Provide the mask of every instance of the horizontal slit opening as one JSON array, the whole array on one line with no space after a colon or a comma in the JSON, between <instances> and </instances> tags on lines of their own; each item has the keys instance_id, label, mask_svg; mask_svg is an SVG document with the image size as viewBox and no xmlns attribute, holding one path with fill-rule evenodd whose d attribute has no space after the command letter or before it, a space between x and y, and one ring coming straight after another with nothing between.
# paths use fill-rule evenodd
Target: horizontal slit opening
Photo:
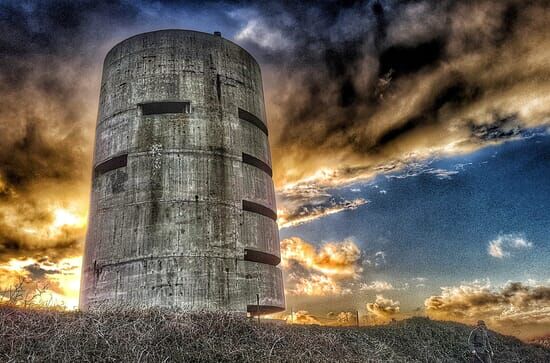
<instances>
[{"instance_id":1,"label":"horizontal slit opening","mask_svg":"<svg viewBox=\"0 0 550 363\"><path fill-rule=\"evenodd\" d=\"M284 311L285 309L281 307L268 305L247 305L247 312L253 316L263 315L268 314Z\"/></svg>"},{"instance_id":2,"label":"horizontal slit opening","mask_svg":"<svg viewBox=\"0 0 550 363\"><path fill-rule=\"evenodd\" d=\"M267 135L268 135L268 131L267 127L262 120L261 120L257 117L251 113L240 108L238 110L238 117L243 120L248 122L254 125Z\"/></svg>"},{"instance_id":3,"label":"horizontal slit opening","mask_svg":"<svg viewBox=\"0 0 550 363\"><path fill-rule=\"evenodd\" d=\"M277 219L277 213L271 209L267 207L257 203L245 200L243 200L242 203L242 207L243 211L247 211L259 214L267 217L272 219L276 221Z\"/></svg>"},{"instance_id":4,"label":"horizontal slit opening","mask_svg":"<svg viewBox=\"0 0 550 363\"><path fill-rule=\"evenodd\" d=\"M168 101L166 102L156 102L144 103L140 104L142 115L168 114L169 113L183 113L187 114L191 113L191 109L190 102L176 102Z\"/></svg>"},{"instance_id":5,"label":"horizontal slit opening","mask_svg":"<svg viewBox=\"0 0 550 363\"><path fill-rule=\"evenodd\" d=\"M271 177L272 177L272 170L270 166L261 160L251 155L244 153L242 153L242 162L260 169L266 173Z\"/></svg>"},{"instance_id":6,"label":"horizontal slit opening","mask_svg":"<svg viewBox=\"0 0 550 363\"><path fill-rule=\"evenodd\" d=\"M248 261L255 262L272 265L273 266L277 266L281 261L280 257L272 254L256 250L250 249L245 249L244 261Z\"/></svg>"},{"instance_id":7,"label":"horizontal slit opening","mask_svg":"<svg viewBox=\"0 0 550 363\"><path fill-rule=\"evenodd\" d=\"M127 154L123 154L123 155L116 156L103 162L99 164L95 167L94 172L95 176L98 176L110 171L123 167L127 166Z\"/></svg>"}]
</instances>

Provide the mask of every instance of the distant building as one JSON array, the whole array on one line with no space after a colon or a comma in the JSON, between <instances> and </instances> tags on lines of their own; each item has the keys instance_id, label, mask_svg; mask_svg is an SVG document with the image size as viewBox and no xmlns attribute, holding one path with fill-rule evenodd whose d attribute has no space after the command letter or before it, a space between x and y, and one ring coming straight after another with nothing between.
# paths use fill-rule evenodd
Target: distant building
<instances>
[{"instance_id":1,"label":"distant building","mask_svg":"<svg viewBox=\"0 0 550 363\"><path fill-rule=\"evenodd\" d=\"M104 304L121 304L129 306L153 306L257 312L264 314L283 310L285 305L282 275L279 267L280 255L274 191L260 67L248 52L220 36L186 30L162 30L134 36L118 44L107 54L104 64L96 133L90 215L83 266L80 306L84 310Z\"/></svg>"}]
</instances>

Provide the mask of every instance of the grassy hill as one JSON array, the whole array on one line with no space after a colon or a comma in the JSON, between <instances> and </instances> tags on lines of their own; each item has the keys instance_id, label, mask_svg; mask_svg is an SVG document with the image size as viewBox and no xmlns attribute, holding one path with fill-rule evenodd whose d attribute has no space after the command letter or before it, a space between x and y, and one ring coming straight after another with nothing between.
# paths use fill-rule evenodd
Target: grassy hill
<instances>
[{"instance_id":1,"label":"grassy hill","mask_svg":"<svg viewBox=\"0 0 550 363\"><path fill-rule=\"evenodd\" d=\"M462 324L434 321L422 318L414 318L385 326L352 328L264 324L259 325L240 316L224 313L200 312L168 312L157 309L143 310L111 309L107 311L85 313L0 307L0 362L176 362L407 362L468 362L467 338L471 328ZM544 348L523 343L517 339L493 333L491 337L496 353L495 362L550 362L550 351Z\"/></svg>"},{"instance_id":2,"label":"grassy hill","mask_svg":"<svg viewBox=\"0 0 550 363\"><path fill-rule=\"evenodd\" d=\"M529 343L542 346L548 349L550 349L550 334L548 335L542 336L534 338L529 340Z\"/></svg>"}]
</instances>

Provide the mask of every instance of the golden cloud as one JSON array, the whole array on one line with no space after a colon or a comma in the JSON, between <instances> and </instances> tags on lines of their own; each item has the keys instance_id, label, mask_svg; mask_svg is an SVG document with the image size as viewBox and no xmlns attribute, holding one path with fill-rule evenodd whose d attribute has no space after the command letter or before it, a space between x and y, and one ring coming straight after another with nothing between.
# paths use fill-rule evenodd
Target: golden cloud
<instances>
[{"instance_id":1,"label":"golden cloud","mask_svg":"<svg viewBox=\"0 0 550 363\"><path fill-rule=\"evenodd\" d=\"M131 4L121 11L120 4L96 2L74 7L72 3L60 4L50 1L41 1L28 8L16 3L2 3L2 12L19 21L0 20L2 31L0 42L7 48L0 60L0 153L0 278L3 285L14 282L23 276L26 287L47 282L53 294L62 295L68 305L75 305L78 277L64 267L66 263L76 266L81 254L86 225L90 190L93 139L101 74L101 63L107 48L120 33L114 29L107 30L109 22L98 25L107 17L117 17L117 26L124 24L136 13ZM61 12L71 13L76 21L67 23L56 16ZM60 273L52 273L40 260L45 259L59 268ZM84 8L88 9L85 17L77 13ZM97 33L98 26L106 31ZM21 266L18 272L12 266Z\"/></svg>"},{"instance_id":2,"label":"golden cloud","mask_svg":"<svg viewBox=\"0 0 550 363\"><path fill-rule=\"evenodd\" d=\"M79 66L71 62L64 64L60 59L46 59L42 56L30 56L16 64L25 68L25 76L10 82L4 68L0 68L1 87L0 116L0 147L5 151L0 156L0 264L13 258L41 256L47 254L52 258L74 257L81 253L81 243L84 235L88 207L89 183L91 168L91 145L93 138L93 120L96 106L82 102L83 98L91 97L92 92L89 86L80 86L74 77L82 77L82 81L88 81L87 76L79 74ZM48 64L47 70L36 64Z\"/></svg>"},{"instance_id":3,"label":"golden cloud","mask_svg":"<svg viewBox=\"0 0 550 363\"><path fill-rule=\"evenodd\" d=\"M366 308L367 312L373 315L377 318L381 320L385 320L399 313L400 311L400 302L387 298L382 295L376 295L376 299L374 302L366 304Z\"/></svg>"},{"instance_id":4,"label":"golden cloud","mask_svg":"<svg viewBox=\"0 0 550 363\"><path fill-rule=\"evenodd\" d=\"M297 237L291 237L281 241L281 254L282 262L281 267L286 268L291 264L296 263L307 269L322 273L322 274L336 278L355 278L362 270L359 263L361 256L361 252L358 246L354 242L349 240L341 242L328 242L317 248L313 245Z\"/></svg>"},{"instance_id":5,"label":"golden cloud","mask_svg":"<svg viewBox=\"0 0 550 363\"><path fill-rule=\"evenodd\" d=\"M352 241L334 242L325 243L319 248L297 237L281 240L281 263L286 279L286 292L290 295L324 296L349 294L352 292L350 282L358 279L362 270L360 262L361 252L357 245Z\"/></svg>"},{"instance_id":6,"label":"golden cloud","mask_svg":"<svg viewBox=\"0 0 550 363\"><path fill-rule=\"evenodd\" d=\"M344 312L334 313L329 313L328 316L330 318L335 318L336 320L335 325L347 326L354 324L353 325L357 324L356 319L356 314L352 312L346 311L342 311Z\"/></svg>"},{"instance_id":7,"label":"golden cloud","mask_svg":"<svg viewBox=\"0 0 550 363\"><path fill-rule=\"evenodd\" d=\"M293 27L283 28L284 38L291 43L291 54L266 67L266 92L272 132L276 184L279 190L289 185L337 186L373 176L381 170L394 169L406 165L409 160L465 153L518 136L520 129L549 124L550 120L549 45L546 32L550 5L542 0L525 3L515 0L484 0L473 3L426 1L390 4L392 21L380 20L365 6L355 5L352 18L347 12L346 20L363 26L351 28L338 15L322 17L323 26L296 35ZM263 17L262 21L268 28L278 24L281 19L303 25L302 14L291 6L270 8L269 16ZM240 39L258 48L261 55L263 47L252 39ZM317 34L316 46L311 50L311 34ZM266 59L273 59L273 50L265 49ZM338 29L347 29L336 37L333 32ZM407 55L408 63L401 62L399 56ZM418 22L419 13L425 21Z\"/></svg>"},{"instance_id":8,"label":"golden cloud","mask_svg":"<svg viewBox=\"0 0 550 363\"><path fill-rule=\"evenodd\" d=\"M320 321L314 316L307 311L303 310L301 310L289 315L284 319L288 322L286 323L294 324L317 325L322 325Z\"/></svg>"},{"instance_id":9,"label":"golden cloud","mask_svg":"<svg viewBox=\"0 0 550 363\"><path fill-rule=\"evenodd\" d=\"M285 290L288 295L302 296L300 295L315 296L342 295L347 295L352 293L352 290L333 278L322 274L310 274L306 277L296 276L292 273L288 275L287 281L287 286Z\"/></svg>"},{"instance_id":10,"label":"golden cloud","mask_svg":"<svg viewBox=\"0 0 550 363\"><path fill-rule=\"evenodd\" d=\"M355 312L346 311L336 312L330 312L324 316L317 316L306 310L301 310L294 313L284 315L283 319L289 324L317 325L330 326L355 326L357 323L356 319L357 319Z\"/></svg>"},{"instance_id":11,"label":"golden cloud","mask_svg":"<svg viewBox=\"0 0 550 363\"><path fill-rule=\"evenodd\" d=\"M473 283L450 287L443 287L440 295L432 296L425 300L425 308L429 316L439 319L448 320L456 320L471 324L480 319L486 320L492 328L511 334L522 336L548 331L550 327L550 287L543 285L528 285L518 282L509 283L501 288L494 288L488 283L473 282Z\"/></svg>"},{"instance_id":12,"label":"golden cloud","mask_svg":"<svg viewBox=\"0 0 550 363\"><path fill-rule=\"evenodd\" d=\"M64 258L54 262L45 257L38 260L32 258L12 259L0 265L0 301L20 305L37 305L59 307L70 309L76 309L78 305L81 265L81 257Z\"/></svg>"}]
</instances>

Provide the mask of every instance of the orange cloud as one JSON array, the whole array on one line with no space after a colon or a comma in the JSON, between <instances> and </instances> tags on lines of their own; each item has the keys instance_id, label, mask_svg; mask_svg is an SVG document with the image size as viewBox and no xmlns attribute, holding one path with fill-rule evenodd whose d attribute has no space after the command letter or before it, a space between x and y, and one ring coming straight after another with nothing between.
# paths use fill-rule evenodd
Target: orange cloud
<instances>
[{"instance_id":1,"label":"orange cloud","mask_svg":"<svg viewBox=\"0 0 550 363\"><path fill-rule=\"evenodd\" d=\"M386 321L393 316L400 312L400 302L387 298L382 295L376 295L376 298L375 302L365 304L368 313L375 319L372 319L379 322Z\"/></svg>"},{"instance_id":2,"label":"orange cloud","mask_svg":"<svg viewBox=\"0 0 550 363\"><path fill-rule=\"evenodd\" d=\"M356 319L356 313L348 311L334 312L330 312L324 316L318 316L314 315L308 311L304 310L301 310L294 313L289 314L284 316L284 320L289 324L321 325L326 326L349 326L357 324Z\"/></svg>"},{"instance_id":3,"label":"orange cloud","mask_svg":"<svg viewBox=\"0 0 550 363\"><path fill-rule=\"evenodd\" d=\"M331 312L327 314L328 318L335 319L334 325L346 326L353 325L357 324L356 319L356 313L347 311L343 311L338 313Z\"/></svg>"},{"instance_id":4,"label":"orange cloud","mask_svg":"<svg viewBox=\"0 0 550 363\"><path fill-rule=\"evenodd\" d=\"M73 309L77 307L80 281L81 247L86 228L86 208L82 209L82 205L77 202L70 203L50 202L53 204L40 206L37 210L32 210L24 201L21 205L7 201L0 214L0 289L7 294L16 286L26 298L35 296L37 290L42 293L31 301L33 305L55 305Z\"/></svg>"},{"instance_id":5,"label":"orange cloud","mask_svg":"<svg viewBox=\"0 0 550 363\"><path fill-rule=\"evenodd\" d=\"M286 322L292 324L317 325L322 325L320 321L314 316L307 311L303 310L294 313L285 317Z\"/></svg>"},{"instance_id":6,"label":"orange cloud","mask_svg":"<svg viewBox=\"0 0 550 363\"><path fill-rule=\"evenodd\" d=\"M81 267L81 257L65 258L53 262L46 257L37 260L33 258L13 259L0 264L0 301L9 302L18 305L35 305L63 307L69 309L77 309L78 303L79 290ZM18 293L19 297L9 301L14 292Z\"/></svg>"},{"instance_id":7,"label":"orange cloud","mask_svg":"<svg viewBox=\"0 0 550 363\"><path fill-rule=\"evenodd\" d=\"M486 320L491 327L506 333L518 336L534 335L550 331L550 287L546 285L529 285L518 282L509 283L501 288L492 287L489 283L473 282L473 283L450 287L442 287L442 293L426 299L424 304L428 315L434 318L446 320L455 320L470 324L479 319Z\"/></svg>"},{"instance_id":8,"label":"orange cloud","mask_svg":"<svg viewBox=\"0 0 550 363\"><path fill-rule=\"evenodd\" d=\"M325 243L321 247L317 248L311 244L297 237L291 237L281 241L281 246L282 268L288 267L291 263L296 263L310 270L316 271L328 276L336 278L355 278L362 270L359 263L361 256L361 252L357 245L352 241L334 242Z\"/></svg>"},{"instance_id":9,"label":"orange cloud","mask_svg":"<svg viewBox=\"0 0 550 363\"><path fill-rule=\"evenodd\" d=\"M317 274L312 274L307 277L296 277L291 274L287 281L289 286L285 289L288 295L299 295L316 296L339 295L344 295L351 294L352 290L344 286L338 281L328 276Z\"/></svg>"},{"instance_id":10,"label":"orange cloud","mask_svg":"<svg viewBox=\"0 0 550 363\"><path fill-rule=\"evenodd\" d=\"M454 2L448 6L435 6L430 2L404 2L392 6L392 21L377 25L383 27L382 35L378 34L366 7L357 6L351 15L336 12L334 18L324 19L326 27L307 32L307 38L292 31L293 27L280 30L291 45L284 50L289 53L263 68L266 81L266 98L270 112L275 180L278 190L290 185L336 186L369 177L383 170L400 168L410 160L465 153L518 136L518 129L546 125L550 122L550 86L548 82L550 46L547 40L546 25L550 8L546 1L532 1L520 7L515 0L485 0L474 2ZM400 64L387 60L393 50L409 51L427 44L436 49L435 59L414 70L400 69ZM292 6L278 6L256 20L270 30L283 21L300 23ZM259 53L272 61L275 50L265 47L254 38L240 38L257 47ZM351 92L350 103L341 103L346 90ZM314 51L310 50L311 34L317 35ZM359 45L360 50L345 46L346 42ZM520 51L522 57L502 57ZM334 30L344 28L345 32L334 36ZM428 21L418 23L419 14ZM348 27L354 22L363 26ZM508 15L513 8L513 21ZM348 24L339 23L345 18Z\"/></svg>"},{"instance_id":11,"label":"orange cloud","mask_svg":"<svg viewBox=\"0 0 550 363\"><path fill-rule=\"evenodd\" d=\"M297 237L281 240L281 254L282 260L281 264L286 278L286 292L290 295L324 296L331 295L344 295L352 292L350 283L359 278L362 268L360 263L361 251L353 241L333 242L326 243L319 247L313 245Z\"/></svg>"}]
</instances>

